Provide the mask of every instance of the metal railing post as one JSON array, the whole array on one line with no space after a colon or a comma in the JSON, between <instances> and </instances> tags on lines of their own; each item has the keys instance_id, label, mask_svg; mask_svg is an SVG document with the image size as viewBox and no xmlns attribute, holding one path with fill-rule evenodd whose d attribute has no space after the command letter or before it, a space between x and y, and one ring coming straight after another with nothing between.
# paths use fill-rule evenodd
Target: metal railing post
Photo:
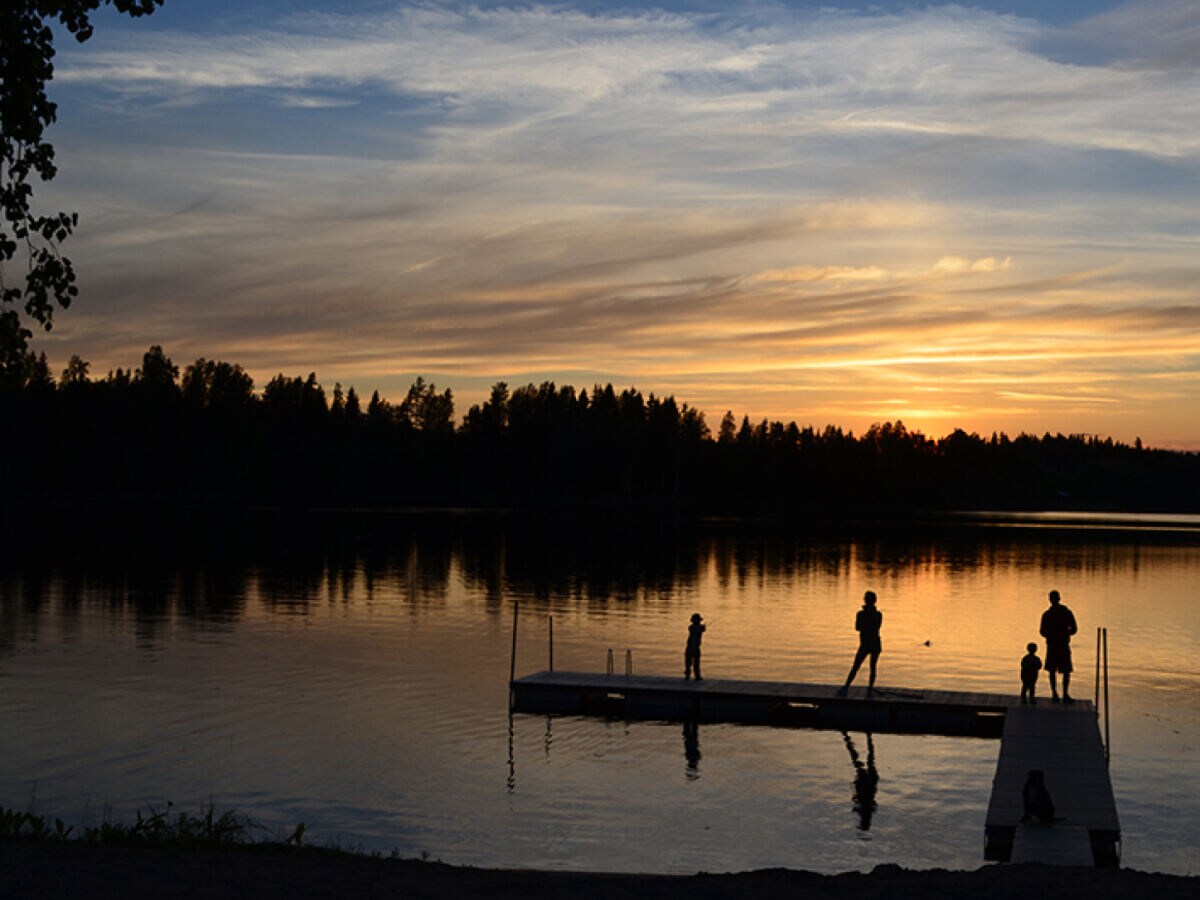
<instances>
[{"instance_id":1,"label":"metal railing post","mask_svg":"<svg viewBox=\"0 0 1200 900\"><path fill-rule=\"evenodd\" d=\"M553 618L551 615L548 619L548 671L554 672L554 641Z\"/></svg>"},{"instance_id":2,"label":"metal railing post","mask_svg":"<svg viewBox=\"0 0 1200 900\"><path fill-rule=\"evenodd\" d=\"M614 667L614 657L612 648L607 649L606 670L606 674L610 676L613 675Z\"/></svg>"},{"instance_id":3,"label":"metal railing post","mask_svg":"<svg viewBox=\"0 0 1200 900\"><path fill-rule=\"evenodd\" d=\"M1104 684L1105 733L1105 753L1106 763L1108 763L1111 756L1110 743L1110 731L1109 682L1108 655L1107 628L1103 628Z\"/></svg>"},{"instance_id":4,"label":"metal railing post","mask_svg":"<svg viewBox=\"0 0 1200 900\"><path fill-rule=\"evenodd\" d=\"M632 653L631 649L627 649L625 659L625 674L630 677L633 673L633 668Z\"/></svg>"}]
</instances>

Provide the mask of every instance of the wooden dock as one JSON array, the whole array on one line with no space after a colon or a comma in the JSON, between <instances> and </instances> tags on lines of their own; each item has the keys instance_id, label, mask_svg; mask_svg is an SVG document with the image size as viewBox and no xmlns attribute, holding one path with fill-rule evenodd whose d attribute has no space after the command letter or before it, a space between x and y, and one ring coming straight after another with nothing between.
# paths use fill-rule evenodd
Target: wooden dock
<instances>
[{"instance_id":1,"label":"wooden dock","mask_svg":"<svg viewBox=\"0 0 1200 900\"><path fill-rule=\"evenodd\" d=\"M996 861L1033 861L1064 865L1117 865L1121 832L1093 703L1020 705L1016 695L1009 695L884 687L870 693L865 687L852 687L844 696L832 685L717 679L692 681L666 676L544 671L510 681L510 703L514 712L601 716L632 720L721 722L879 732L957 735L1000 739L1000 752L985 824L985 859ZM1022 788L1031 769L1041 769L1061 821L1050 825L1022 824Z\"/></svg>"},{"instance_id":2,"label":"wooden dock","mask_svg":"<svg viewBox=\"0 0 1200 900\"><path fill-rule=\"evenodd\" d=\"M1092 703L1078 701L1072 705L1052 704L1043 699L1035 706L1015 706L1005 716L998 761L985 826L985 856L986 860L1058 862L1063 859L1088 857L1098 865L1116 865L1119 858L1120 827L1106 759ZM1020 824L1023 812L1022 790L1030 770L1041 770L1059 820L1052 825ZM1069 840L1077 846L1073 851L1068 845Z\"/></svg>"},{"instance_id":3,"label":"wooden dock","mask_svg":"<svg viewBox=\"0 0 1200 900\"><path fill-rule=\"evenodd\" d=\"M999 738L1006 711L1017 703L1017 697L1006 695L884 687L871 694L863 687L853 687L842 697L835 686L803 683L710 679L691 681L676 677L649 675L614 675L546 670L511 682L513 711L607 716L612 718L686 720L904 733L931 733Z\"/></svg>"}]
</instances>

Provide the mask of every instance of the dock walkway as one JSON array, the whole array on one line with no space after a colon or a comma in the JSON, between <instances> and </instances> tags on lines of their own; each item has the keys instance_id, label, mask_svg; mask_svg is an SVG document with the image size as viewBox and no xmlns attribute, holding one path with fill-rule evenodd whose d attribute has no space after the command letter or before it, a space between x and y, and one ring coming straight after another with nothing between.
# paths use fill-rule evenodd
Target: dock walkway
<instances>
[{"instance_id":1,"label":"dock walkway","mask_svg":"<svg viewBox=\"0 0 1200 900\"><path fill-rule=\"evenodd\" d=\"M723 679L688 680L666 676L545 671L512 680L509 699L513 712L607 716L612 718L736 723L898 733L924 733L1000 738L1000 752L985 824L985 859L997 861L1022 860L1071 866L1089 858L1095 865L1117 865L1121 831L1093 703L1023 705L1012 695L884 687L873 692L854 686L843 697L833 685ZM1022 824L1022 788L1030 769L1040 769L1061 821L1051 825Z\"/></svg>"},{"instance_id":2,"label":"dock walkway","mask_svg":"<svg viewBox=\"0 0 1200 900\"><path fill-rule=\"evenodd\" d=\"M887 687L869 694L867 687L852 687L844 697L838 695L836 686L788 682L709 679L694 681L665 676L544 671L514 680L511 685L514 711L611 716L620 718L686 720L913 733L929 733L999 737L1005 712L1017 703L1017 697L1006 695Z\"/></svg>"},{"instance_id":3,"label":"dock walkway","mask_svg":"<svg viewBox=\"0 0 1200 900\"><path fill-rule=\"evenodd\" d=\"M1105 754L1091 702L1077 702L1071 705L1052 704L1043 699L1037 706L1016 706L1005 715L998 761L985 826L985 859L1054 862L1066 855L1066 843L1072 833L1088 847L1096 864L1115 865L1117 861L1120 827ZM1023 811L1022 790L1030 770L1041 770L1059 820L1052 825L1020 824Z\"/></svg>"}]
</instances>

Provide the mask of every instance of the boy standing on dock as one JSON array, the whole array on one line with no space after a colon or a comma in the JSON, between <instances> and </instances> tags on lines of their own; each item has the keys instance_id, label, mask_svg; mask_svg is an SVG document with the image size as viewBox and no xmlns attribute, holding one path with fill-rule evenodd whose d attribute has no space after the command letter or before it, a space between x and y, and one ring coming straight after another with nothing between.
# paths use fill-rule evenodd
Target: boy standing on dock
<instances>
[{"instance_id":1,"label":"boy standing on dock","mask_svg":"<svg viewBox=\"0 0 1200 900\"><path fill-rule=\"evenodd\" d=\"M691 617L691 623L688 628L688 636L685 651L685 680L689 679L694 671L696 681L703 680L700 672L701 640L706 628L699 613L694 613Z\"/></svg>"},{"instance_id":2,"label":"boy standing on dock","mask_svg":"<svg viewBox=\"0 0 1200 900\"><path fill-rule=\"evenodd\" d=\"M1030 642L1027 646L1027 654L1021 659L1021 681L1022 685L1020 697L1020 703L1036 705L1035 691L1039 673L1042 668L1042 662L1036 654L1037 644Z\"/></svg>"},{"instance_id":3,"label":"boy standing on dock","mask_svg":"<svg viewBox=\"0 0 1200 900\"><path fill-rule=\"evenodd\" d=\"M1045 668L1048 673L1052 696L1052 701L1057 702L1059 698L1057 688L1056 673L1062 673L1062 699L1064 703L1074 703L1069 693L1070 676L1073 669L1070 645L1071 636L1077 633L1077 624L1072 611L1060 602L1060 596L1058 590L1051 590L1049 594L1049 607L1041 617L1040 633L1046 640L1046 653Z\"/></svg>"}]
</instances>

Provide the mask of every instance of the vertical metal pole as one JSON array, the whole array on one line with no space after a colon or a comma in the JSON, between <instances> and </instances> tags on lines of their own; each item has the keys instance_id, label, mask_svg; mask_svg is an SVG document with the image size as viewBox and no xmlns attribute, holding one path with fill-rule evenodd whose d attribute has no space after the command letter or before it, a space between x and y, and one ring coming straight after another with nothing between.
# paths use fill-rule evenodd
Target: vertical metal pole
<instances>
[{"instance_id":1,"label":"vertical metal pole","mask_svg":"<svg viewBox=\"0 0 1200 900\"><path fill-rule=\"evenodd\" d=\"M1107 628L1103 628L1104 680L1104 697L1105 719L1105 748L1106 764L1110 759L1111 755L1110 740L1110 721L1109 704L1108 673L1108 661Z\"/></svg>"},{"instance_id":2,"label":"vertical metal pole","mask_svg":"<svg viewBox=\"0 0 1200 900\"><path fill-rule=\"evenodd\" d=\"M549 636L549 651L548 670L552 672L554 671L554 641L553 618L551 615L548 620Z\"/></svg>"},{"instance_id":3,"label":"vertical metal pole","mask_svg":"<svg viewBox=\"0 0 1200 900\"><path fill-rule=\"evenodd\" d=\"M1101 627L1097 627L1096 634L1095 676L1094 703L1094 708L1098 715L1100 710L1100 681L1101 659Z\"/></svg>"},{"instance_id":4,"label":"vertical metal pole","mask_svg":"<svg viewBox=\"0 0 1200 900\"><path fill-rule=\"evenodd\" d=\"M519 602L514 600L513 632L512 635L512 645L510 667L510 678L509 705L510 711L514 706L514 693L512 685L515 680L515 667L517 644L517 629L519 609Z\"/></svg>"},{"instance_id":5,"label":"vertical metal pole","mask_svg":"<svg viewBox=\"0 0 1200 900\"><path fill-rule=\"evenodd\" d=\"M625 673L628 677L633 674L632 652L630 648L626 650L625 665Z\"/></svg>"},{"instance_id":6,"label":"vertical metal pole","mask_svg":"<svg viewBox=\"0 0 1200 900\"><path fill-rule=\"evenodd\" d=\"M606 666L606 674L611 676L613 674L614 664L613 650L610 647L607 651Z\"/></svg>"}]
</instances>

